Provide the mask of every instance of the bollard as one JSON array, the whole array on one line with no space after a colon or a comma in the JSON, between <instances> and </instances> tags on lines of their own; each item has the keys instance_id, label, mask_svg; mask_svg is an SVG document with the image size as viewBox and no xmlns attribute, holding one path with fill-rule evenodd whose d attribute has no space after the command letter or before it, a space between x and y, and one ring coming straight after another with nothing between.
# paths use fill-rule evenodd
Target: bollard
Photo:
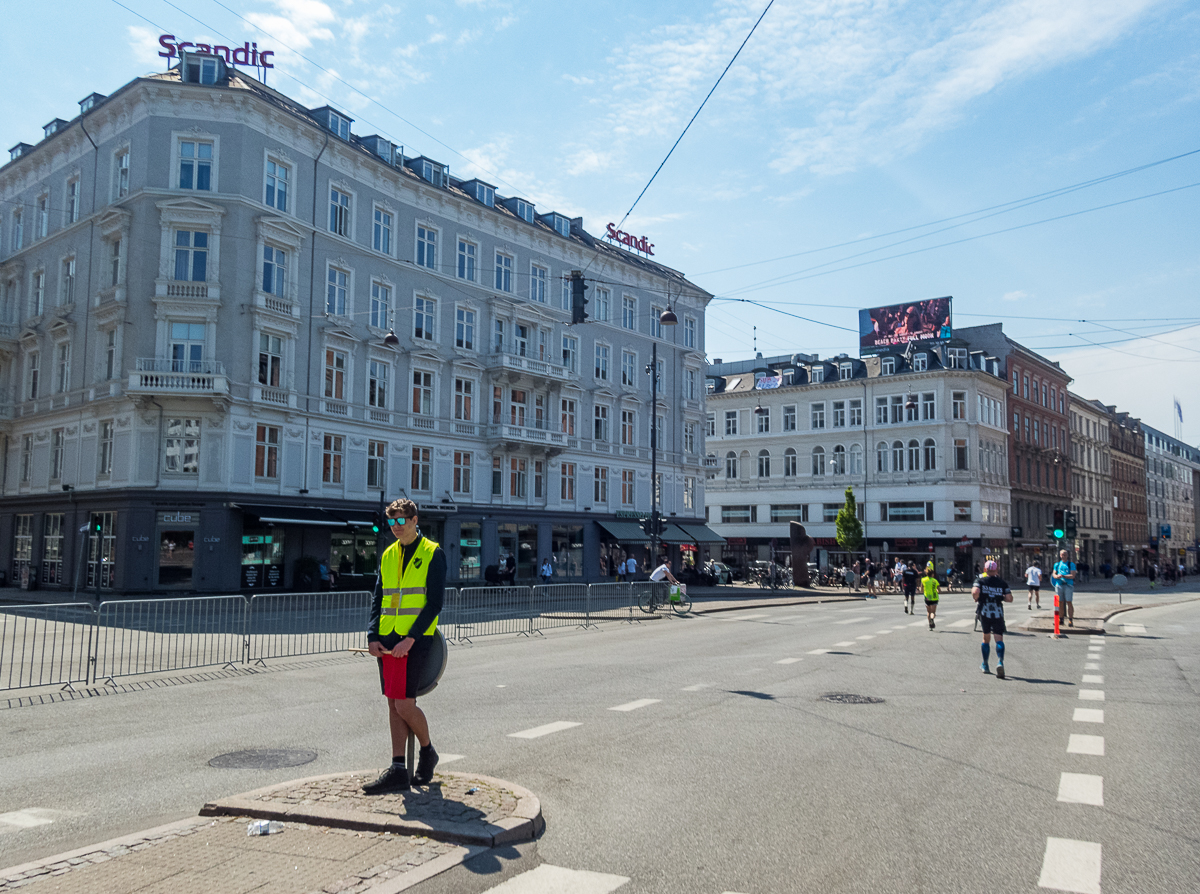
<instances>
[{"instance_id":1,"label":"bollard","mask_svg":"<svg viewBox=\"0 0 1200 894\"><path fill-rule=\"evenodd\" d=\"M1060 638L1060 609L1059 596L1056 589L1055 591L1054 602L1054 629L1053 638Z\"/></svg>"}]
</instances>

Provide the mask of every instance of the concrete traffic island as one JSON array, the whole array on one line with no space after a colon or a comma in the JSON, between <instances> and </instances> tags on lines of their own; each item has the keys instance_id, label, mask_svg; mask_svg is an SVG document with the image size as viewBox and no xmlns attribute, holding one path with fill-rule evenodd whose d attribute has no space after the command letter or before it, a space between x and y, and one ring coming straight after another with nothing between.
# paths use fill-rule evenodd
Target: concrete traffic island
<instances>
[{"instance_id":1,"label":"concrete traffic island","mask_svg":"<svg viewBox=\"0 0 1200 894\"><path fill-rule=\"evenodd\" d=\"M368 797L361 792L361 784L379 775L375 772L326 775L295 780L206 804L199 816L0 871L0 891L52 891L56 894L117 894L168 889L174 894L233 894L267 890L278 894L395 894L452 868L493 846L533 840L544 828L539 799L524 788L502 780L466 773L438 773L431 785L400 793ZM247 836L247 824L260 819L282 821L283 829L275 834Z\"/></svg>"},{"instance_id":2,"label":"concrete traffic island","mask_svg":"<svg viewBox=\"0 0 1200 894\"><path fill-rule=\"evenodd\" d=\"M1060 632L1069 635L1073 633L1101 634L1105 633L1105 623L1117 614L1143 608L1138 604L1093 604L1076 606L1073 627L1068 626L1065 610L1060 619ZM1009 608L1010 617L1017 615L1016 628L1031 632L1052 632L1054 628L1054 613L1052 607L1048 612L1044 609L1037 611L1026 620L1020 621L1016 608Z\"/></svg>"},{"instance_id":3,"label":"concrete traffic island","mask_svg":"<svg viewBox=\"0 0 1200 894\"><path fill-rule=\"evenodd\" d=\"M206 804L200 812L200 816L238 816L299 822L332 828L422 836L439 841L491 847L534 839L543 829L540 802L531 792L510 782L479 775L460 773L436 773L430 786L416 787L407 792L369 796L360 791L362 784L375 778L379 771L310 777L272 786Z\"/></svg>"}]
</instances>

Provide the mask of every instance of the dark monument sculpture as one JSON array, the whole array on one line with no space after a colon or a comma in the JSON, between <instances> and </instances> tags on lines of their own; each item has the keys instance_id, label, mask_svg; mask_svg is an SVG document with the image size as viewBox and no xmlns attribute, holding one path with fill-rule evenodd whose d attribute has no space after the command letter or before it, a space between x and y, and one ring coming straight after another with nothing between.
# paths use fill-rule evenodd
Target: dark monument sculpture
<instances>
[{"instance_id":1,"label":"dark monument sculpture","mask_svg":"<svg viewBox=\"0 0 1200 894\"><path fill-rule=\"evenodd\" d=\"M791 521L789 530L793 581L795 587L811 587L808 564L809 557L815 544L814 539L808 536L802 523L795 521Z\"/></svg>"}]
</instances>

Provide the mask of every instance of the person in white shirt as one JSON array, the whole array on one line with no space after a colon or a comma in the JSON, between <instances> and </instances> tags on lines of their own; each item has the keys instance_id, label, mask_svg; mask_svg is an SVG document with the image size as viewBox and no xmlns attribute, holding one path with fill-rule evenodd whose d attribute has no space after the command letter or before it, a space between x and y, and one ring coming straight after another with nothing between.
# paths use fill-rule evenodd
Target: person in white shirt
<instances>
[{"instance_id":1,"label":"person in white shirt","mask_svg":"<svg viewBox=\"0 0 1200 894\"><path fill-rule=\"evenodd\" d=\"M1040 586L1042 573L1039 567L1035 564L1031 564L1025 571L1029 599L1028 609L1032 610L1034 601L1036 598L1038 608L1040 609Z\"/></svg>"},{"instance_id":2,"label":"person in white shirt","mask_svg":"<svg viewBox=\"0 0 1200 894\"><path fill-rule=\"evenodd\" d=\"M680 583L673 575L670 570L668 562L664 560L661 564L652 571L650 575L650 580L656 582L666 580L679 587L681 592L686 595L686 586Z\"/></svg>"}]
</instances>

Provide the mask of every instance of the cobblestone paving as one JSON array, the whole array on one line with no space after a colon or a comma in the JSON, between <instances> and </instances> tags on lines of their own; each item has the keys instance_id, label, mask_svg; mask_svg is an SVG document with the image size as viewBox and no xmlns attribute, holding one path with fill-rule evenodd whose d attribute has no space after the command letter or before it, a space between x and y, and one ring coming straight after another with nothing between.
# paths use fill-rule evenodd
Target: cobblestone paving
<instances>
[{"instance_id":1,"label":"cobblestone paving","mask_svg":"<svg viewBox=\"0 0 1200 894\"><path fill-rule=\"evenodd\" d=\"M28 888L31 894L54 891L58 894L118 894L137 890L138 894L239 894L267 889L278 894L358 894L453 850L455 846L420 837L333 829L288 822L281 834L247 837L247 817L223 817L215 819L197 819L195 824L146 838L136 843L99 850L0 879L0 893Z\"/></svg>"},{"instance_id":2,"label":"cobblestone paving","mask_svg":"<svg viewBox=\"0 0 1200 894\"><path fill-rule=\"evenodd\" d=\"M374 778L374 774L365 775L351 774L277 789L255 796L252 800L275 805L316 805L333 809L394 816L422 822L435 821L488 824L513 816L518 800L513 792L477 779L437 775L430 786L402 793L368 796L361 791L362 784Z\"/></svg>"}]
</instances>

